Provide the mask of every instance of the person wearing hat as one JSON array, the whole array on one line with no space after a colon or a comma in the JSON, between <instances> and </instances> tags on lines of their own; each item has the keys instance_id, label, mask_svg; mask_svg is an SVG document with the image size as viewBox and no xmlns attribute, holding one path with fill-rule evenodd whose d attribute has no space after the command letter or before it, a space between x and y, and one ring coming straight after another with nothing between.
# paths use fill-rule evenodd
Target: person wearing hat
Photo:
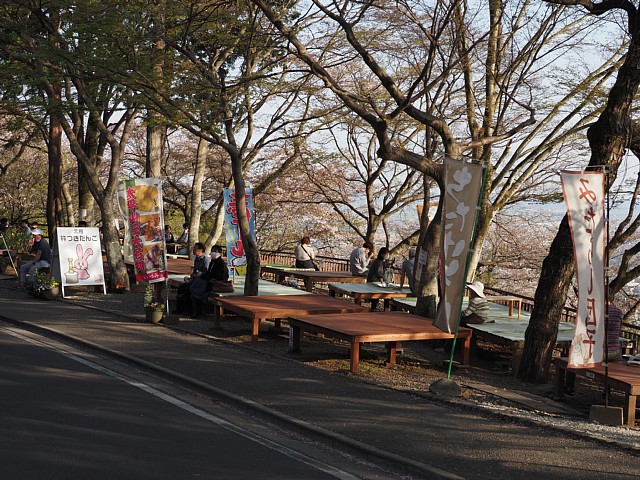
<instances>
[{"instance_id":1,"label":"person wearing hat","mask_svg":"<svg viewBox=\"0 0 640 480\"><path fill-rule=\"evenodd\" d=\"M373 254L373 247L369 242L365 242L362 247L359 247L353 250L350 255L350 269L353 276L358 276L367 277L369 268L369 263Z\"/></svg>"},{"instance_id":2,"label":"person wearing hat","mask_svg":"<svg viewBox=\"0 0 640 480\"><path fill-rule=\"evenodd\" d=\"M36 269L50 267L52 259L52 254L51 249L47 241L44 239L42 230L38 228L32 229L33 244L29 252L36 256L30 261L21 265L19 275L19 287L23 289L27 275L31 277Z\"/></svg>"},{"instance_id":3,"label":"person wearing hat","mask_svg":"<svg viewBox=\"0 0 640 480\"><path fill-rule=\"evenodd\" d=\"M482 324L487 322L489 313L489 305L487 300L484 295L484 285L478 281L474 281L474 282L466 284L469 292L469 303L467 308L461 312L460 325L465 326L469 324Z\"/></svg>"}]
</instances>

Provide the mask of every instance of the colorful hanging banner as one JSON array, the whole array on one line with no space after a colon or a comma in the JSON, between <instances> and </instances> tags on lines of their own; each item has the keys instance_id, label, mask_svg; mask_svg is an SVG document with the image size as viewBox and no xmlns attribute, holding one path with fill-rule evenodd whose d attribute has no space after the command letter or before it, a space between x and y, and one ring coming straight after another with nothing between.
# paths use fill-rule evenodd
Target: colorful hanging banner
<instances>
[{"instance_id":1,"label":"colorful hanging banner","mask_svg":"<svg viewBox=\"0 0 640 480\"><path fill-rule=\"evenodd\" d=\"M95 227L57 227L56 232L56 241L55 248L58 259L63 296L65 287L74 286L102 285L106 294L99 228Z\"/></svg>"},{"instance_id":2,"label":"colorful hanging banner","mask_svg":"<svg viewBox=\"0 0 640 480\"><path fill-rule=\"evenodd\" d=\"M560 174L573 242L578 290L578 303L575 333L569 352L568 367L578 368L591 367L602 363L604 355L605 329L605 247L604 174L600 172L580 172L562 171Z\"/></svg>"},{"instance_id":3,"label":"colorful hanging banner","mask_svg":"<svg viewBox=\"0 0 640 480\"><path fill-rule=\"evenodd\" d=\"M230 267L234 267L237 275L246 275L246 257L239 229L238 210L238 203L236 199L235 189L224 189L225 224L227 263ZM252 192L252 188L245 188L245 194L244 205L249 223L250 230L252 238L255 240L255 224Z\"/></svg>"},{"instance_id":4,"label":"colorful hanging banner","mask_svg":"<svg viewBox=\"0 0 640 480\"><path fill-rule=\"evenodd\" d=\"M163 205L161 180L152 178L124 180L125 207L129 226L134 266L137 281L145 281L151 283L164 281L168 276L164 235Z\"/></svg>"},{"instance_id":5,"label":"colorful hanging banner","mask_svg":"<svg viewBox=\"0 0 640 480\"><path fill-rule=\"evenodd\" d=\"M444 167L444 191L442 197L443 204L441 246L441 259L443 267L441 271L441 283L442 297L434 324L440 329L449 333L456 332L459 321L461 304L465 289L466 266L475 226L478 201L481 189L483 172L482 165L445 158Z\"/></svg>"}]
</instances>

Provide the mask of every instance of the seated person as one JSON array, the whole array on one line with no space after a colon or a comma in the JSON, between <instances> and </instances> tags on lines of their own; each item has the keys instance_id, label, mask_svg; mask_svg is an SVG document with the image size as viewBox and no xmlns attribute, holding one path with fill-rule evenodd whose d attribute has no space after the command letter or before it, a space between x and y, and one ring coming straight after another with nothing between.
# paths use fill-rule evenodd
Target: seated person
<instances>
[{"instance_id":1,"label":"seated person","mask_svg":"<svg viewBox=\"0 0 640 480\"><path fill-rule=\"evenodd\" d=\"M35 270L39 268L50 267L52 259L52 252L48 242L44 239L42 230L38 228L32 230L33 244L29 252L36 256L30 261L25 263L20 266L18 288L24 288L26 279L27 276L32 277Z\"/></svg>"},{"instance_id":2,"label":"seated person","mask_svg":"<svg viewBox=\"0 0 640 480\"><path fill-rule=\"evenodd\" d=\"M368 271L367 276L367 283L371 283L384 282L385 276L385 262L389 260L389 249L386 247L381 247L379 251L377 257L372 264ZM379 300L377 299L371 299L371 310L375 311L377 308Z\"/></svg>"},{"instance_id":3,"label":"seated person","mask_svg":"<svg viewBox=\"0 0 640 480\"><path fill-rule=\"evenodd\" d=\"M352 251L350 257L350 269L353 276L367 276L368 270L368 265L373 252L373 247L369 242L365 242L362 247L357 248Z\"/></svg>"},{"instance_id":4,"label":"seated person","mask_svg":"<svg viewBox=\"0 0 640 480\"><path fill-rule=\"evenodd\" d=\"M184 282L178 289L177 296L177 303L175 313L178 314L191 310L192 302L190 292L190 285L193 281L195 279L199 278L207 272L210 262L210 258L205 253L205 245L198 241L194 246L193 252L194 254L194 261L192 273L187 277L185 277Z\"/></svg>"},{"instance_id":5,"label":"seated person","mask_svg":"<svg viewBox=\"0 0 640 480\"><path fill-rule=\"evenodd\" d=\"M310 246L310 236L304 236L294 250L296 259L295 266L297 268L312 268L316 269L315 261L316 253L314 248Z\"/></svg>"},{"instance_id":6,"label":"seated person","mask_svg":"<svg viewBox=\"0 0 640 480\"><path fill-rule=\"evenodd\" d=\"M207 272L192 281L190 285L190 290L192 302L192 317L194 318L203 314L203 305L208 303L209 292L233 292L233 285L228 281L229 277L229 272L226 262L222 256L222 247L218 245L213 245L211 253L211 260Z\"/></svg>"},{"instance_id":7,"label":"seated person","mask_svg":"<svg viewBox=\"0 0 640 480\"><path fill-rule=\"evenodd\" d=\"M489 304L483 293L484 286L480 281L475 281L472 283L468 283L467 287L469 291L469 303L467 308L461 312L460 321L460 325L465 326L472 324L482 324L488 321L489 309Z\"/></svg>"}]
</instances>

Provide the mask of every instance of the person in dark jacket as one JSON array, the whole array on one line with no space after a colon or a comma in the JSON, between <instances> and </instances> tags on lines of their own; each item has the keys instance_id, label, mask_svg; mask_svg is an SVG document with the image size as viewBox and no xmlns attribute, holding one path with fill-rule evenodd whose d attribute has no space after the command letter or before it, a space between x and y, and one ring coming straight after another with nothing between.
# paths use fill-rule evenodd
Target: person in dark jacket
<instances>
[{"instance_id":1,"label":"person in dark jacket","mask_svg":"<svg viewBox=\"0 0 640 480\"><path fill-rule=\"evenodd\" d=\"M222 247L218 245L213 245L211 252L211 259L207 272L191 283L190 290L193 310L192 317L197 317L203 314L203 306L208 303L209 292L214 291L233 291L233 286L228 281L229 277L229 273L227 265L222 255Z\"/></svg>"},{"instance_id":2,"label":"person in dark jacket","mask_svg":"<svg viewBox=\"0 0 640 480\"><path fill-rule=\"evenodd\" d=\"M192 273L187 277L185 277L184 282L179 287L177 293L177 302L176 309L174 313L178 314L183 313L190 313L192 304L190 290L191 285L194 280L198 279L208 271L210 259L205 253L205 247L203 243L197 242L194 246L193 252L194 256L194 260Z\"/></svg>"},{"instance_id":3,"label":"person in dark jacket","mask_svg":"<svg viewBox=\"0 0 640 480\"><path fill-rule=\"evenodd\" d=\"M390 253L388 247L383 247L379 249L377 257L373 262L370 267L367 274L367 283L373 283L384 282L385 262L389 260L389 255ZM371 299L371 310L375 311L377 308L379 300L377 299Z\"/></svg>"}]
</instances>

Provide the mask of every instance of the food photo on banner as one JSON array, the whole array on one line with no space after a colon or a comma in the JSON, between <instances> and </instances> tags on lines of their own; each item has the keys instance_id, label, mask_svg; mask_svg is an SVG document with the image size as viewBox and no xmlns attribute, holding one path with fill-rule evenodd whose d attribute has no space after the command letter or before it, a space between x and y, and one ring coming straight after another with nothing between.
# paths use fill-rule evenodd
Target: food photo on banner
<instances>
[{"instance_id":1,"label":"food photo on banner","mask_svg":"<svg viewBox=\"0 0 640 480\"><path fill-rule=\"evenodd\" d=\"M123 189L125 204L120 206L126 213L129 228L134 269L135 269L136 281L153 283L163 281L168 277L166 257L166 249L164 237L164 223L161 180L152 178L125 180Z\"/></svg>"},{"instance_id":2,"label":"food photo on banner","mask_svg":"<svg viewBox=\"0 0 640 480\"><path fill-rule=\"evenodd\" d=\"M103 263L99 229L95 227L57 227L56 234L55 255L58 256L61 283L64 296L64 288L72 286L102 285L106 293L105 287Z\"/></svg>"},{"instance_id":3,"label":"food photo on banner","mask_svg":"<svg viewBox=\"0 0 640 480\"><path fill-rule=\"evenodd\" d=\"M227 261L228 266L233 268L238 275L246 275L246 257L239 230L238 209L238 203L236 199L235 189L224 189L225 215L224 226L225 224ZM244 207L248 218L251 236L255 241L255 224L252 191L252 188L246 188L245 191Z\"/></svg>"}]
</instances>

